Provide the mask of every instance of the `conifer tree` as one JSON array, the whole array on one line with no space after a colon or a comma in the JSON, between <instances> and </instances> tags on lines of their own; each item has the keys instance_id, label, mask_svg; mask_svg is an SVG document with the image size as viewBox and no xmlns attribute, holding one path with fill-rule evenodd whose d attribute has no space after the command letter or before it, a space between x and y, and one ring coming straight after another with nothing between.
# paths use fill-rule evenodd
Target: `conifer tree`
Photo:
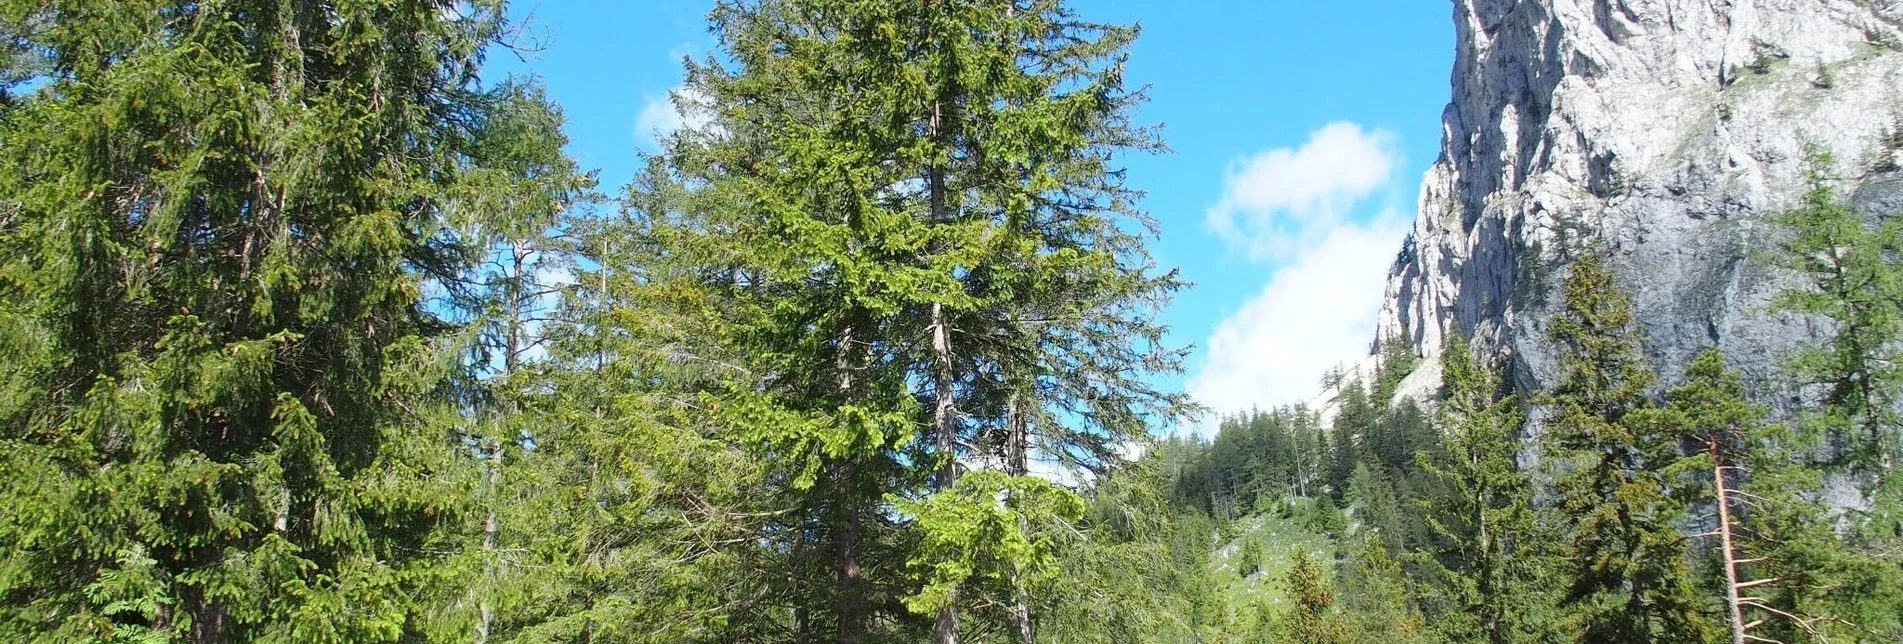
<instances>
[{"instance_id":1,"label":"conifer tree","mask_svg":"<svg viewBox=\"0 0 1903 644\"><path fill-rule=\"evenodd\" d=\"M1400 561L1391 555L1379 534L1371 534L1366 536L1350 555L1342 575L1343 603L1351 628L1354 641L1379 641L1397 644L1420 643L1431 641L1425 621L1414 605L1411 585Z\"/></svg>"},{"instance_id":2,"label":"conifer tree","mask_svg":"<svg viewBox=\"0 0 1903 644\"><path fill-rule=\"evenodd\" d=\"M1693 584L1683 536L1676 527L1687 513L1678 495L1678 438L1662 423L1647 395L1655 379L1640 349L1629 302L1614 284L1611 271L1599 257L1588 254L1575 261L1563 285L1564 302L1550 333L1562 352L1562 380L1541 399L1551 412L1545 426L1546 454L1556 469L1554 513L1563 521L1569 570L1564 602L1570 614L1571 630L1584 642L1700 641L1710 635Z\"/></svg>"},{"instance_id":3,"label":"conifer tree","mask_svg":"<svg viewBox=\"0 0 1903 644\"><path fill-rule=\"evenodd\" d=\"M1415 371L1420 361L1420 357L1413 344L1399 335L1382 339L1378 344L1379 357L1375 381L1372 390L1373 401L1377 408L1385 411L1398 390L1402 380Z\"/></svg>"},{"instance_id":4,"label":"conifer tree","mask_svg":"<svg viewBox=\"0 0 1903 644\"><path fill-rule=\"evenodd\" d=\"M1112 162L1117 153L1158 148L1151 130L1130 124L1130 109L1140 97L1121 85L1121 59L1134 29L1084 22L1058 2L773 0L721 3L713 13L714 30L731 62L691 64L688 84L709 110L710 125L677 136L664 159L672 184L693 197L658 223L674 257L704 266L697 288L731 304L747 370L761 381L722 400L739 425L792 415L763 437L764 454L788 469L797 514L814 517L813 529L788 531L787 553L830 552L837 578L789 601L797 613L829 594L830 610L802 623L829 624L842 641L861 641L876 621L910 627L908 616L873 619L901 578L866 579L867 571L963 569L957 558L922 561L949 551L903 553L891 548L903 530L965 530L946 521L890 522L886 499L950 492L973 463L1002 461L1008 474L1024 475L1031 453L1090 468L1119 463L1118 449L1147 435L1148 423L1173 416L1185 400L1153 388L1143 374L1175 369L1182 353L1167 348L1153 316L1178 281L1153 270L1141 246L1145 218ZM946 589L909 607L934 614L934 639L954 640L961 605L991 603L930 572L915 581ZM939 516L988 516L972 508ZM953 533L921 538L958 541Z\"/></svg>"},{"instance_id":5,"label":"conifer tree","mask_svg":"<svg viewBox=\"0 0 1903 644\"><path fill-rule=\"evenodd\" d=\"M1685 460L1685 472L1707 483L1694 490L1700 505L1710 502L1713 528L1706 536L1711 543L1730 639L1734 644L1764 637L1829 641L1829 632L1845 630L1841 621L1830 615L1811 612L1826 605L1815 591L1834 582L1824 580L1837 565L1828 562L1834 548L1817 548L1835 542L1820 507L1791 491L1815 489L1813 483L1790 487L1801 480L1805 465L1783 446L1789 439L1782 427L1764 422L1768 410L1745 399L1745 388L1716 349L1706 349L1687 366L1684 383L1668 392L1665 421L1689 443L1702 447L1700 454Z\"/></svg>"},{"instance_id":6,"label":"conifer tree","mask_svg":"<svg viewBox=\"0 0 1903 644\"><path fill-rule=\"evenodd\" d=\"M1282 637L1278 640L1295 644L1343 644L1348 641L1348 634L1340 621L1333 615L1334 595L1323 572L1306 551L1298 552L1291 568L1283 581L1287 589L1286 594L1294 603L1289 611L1281 616L1277 629Z\"/></svg>"},{"instance_id":7,"label":"conifer tree","mask_svg":"<svg viewBox=\"0 0 1903 644\"><path fill-rule=\"evenodd\" d=\"M1332 496L1338 500L1344 497L1356 465L1361 459L1364 451L1361 442L1377 421L1377 411L1370 401L1364 384L1358 379L1347 382L1343 387L1339 409L1329 431L1329 447L1327 461L1327 480Z\"/></svg>"},{"instance_id":8,"label":"conifer tree","mask_svg":"<svg viewBox=\"0 0 1903 644\"><path fill-rule=\"evenodd\" d=\"M1801 615L1829 617L1819 624L1858 636L1903 634L1903 615L1892 609L1903 602L1903 478L1894 475L1894 465L1903 445L1903 416L1898 416L1903 379L1898 343L1903 337L1903 269L1899 269L1899 252L1903 252L1903 220L1859 213L1835 197L1826 172L1831 158L1820 153L1810 158L1809 187L1800 206L1770 218L1789 232L1774 260L1800 276L1805 286L1780 293L1773 310L1818 316L1832 323L1829 334L1817 344L1798 349L1787 364L1794 381L1812 386L1817 399L1800 414L1793 432L1774 443L1746 485L1766 496L1777 513L1760 513L1760 529L1778 534L1793 562L1781 577L1799 579L1780 600L1782 609ZM1847 515L1846 529L1836 539L1806 528L1831 511L1814 505L1827 479L1853 482L1864 497ZM1763 462L1780 456L1796 467ZM1851 592L1816 592L1823 588L1856 588Z\"/></svg>"},{"instance_id":9,"label":"conifer tree","mask_svg":"<svg viewBox=\"0 0 1903 644\"><path fill-rule=\"evenodd\" d=\"M0 398L0 504L10 509L0 519L0 638L10 641L371 642L417 639L430 620L418 601L459 541L470 470L451 444L453 363L437 343L451 326L424 295L458 288L473 251L446 225L445 204L488 121L495 94L474 73L501 25L502 3L398 0L377 3L135 0L21 1L0 5L0 16L34 23L12 43L46 55L29 94L7 96L0 124L0 199L7 213L0 229L0 361L10 372Z\"/></svg>"},{"instance_id":10,"label":"conifer tree","mask_svg":"<svg viewBox=\"0 0 1903 644\"><path fill-rule=\"evenodd\" d=\"M461 294L460 308L472 313L468 364L480 384L473 397L469 427L464 437L481 457L482 479L477 495L482 512L477 560L478 578L467 582L475 599L474 641L488 641L498 615L497 597L507 594L504 570L523 570L521 564L503 562L502 552L529 550L522 541L534 541L547 514L535 511L519 517L504 517L519 506L521 488L512 471L516 460L541 454L524 448L535 444L537 429L523 403L534 388L533 358L546 352L545 324L552 321L559 276L573 268L564 222L572 209L592 199L593 175L580 172L563 151L562 115L535 82L512 81L497 88L486 126L472 138L467 168L448 191L448 212L473 248L483 254L472 279L478 286Z\"/></svg>"},{"instance_id":11,"label":"conifer tree","mask_svg":"<svg viewBox=\"0 0 1903 644\"><path fill-rule=\"evenodd\" d=\"M1543 640L1540 620L1543 605L1550 600L1539 575L1546 566L1544 544L1535 526L1531 483L1516 463L1520 444L1516 439L1523 416L1516 397L1502 395L1499 378L1477 362L1465 338L1450 334L1442 350L1442 400L1438 421L1446 436L1443 452L1421 455L1422 466L1442 487L1422 504L1433 536L1427 543L1432 582L1426 595L1439 607L1434 619L1442 635L1453 641L1499 643Z\"/></svg>"},{"instance_id":12,"label":"conifer tree","mask_svg":"<svg viewBox=\"0 0 1903 644\"><path fill-rule=\"evenodd\" d=\"M1361 525L1361 529L1370 533L1383 542L1387 552L1399 551L1406 546L1400 504L1393 481L1379 465L1360 463L1355 466L1344 499Z\"/></svg>"},{"instance_id":13,"label":"conifer tree","mask_svg":"<svg viewBox=\"0 0 1903 644\"><path fill-rule=\"evenodd\" d=\"M1807 288L1785 291L1774 304L1775 310L1819 316L1836 323L1832 334L1821 344L1799 350L1793 357L1792 370L1801 382L1815 382L1826 386L1821 406L1806 421L1827 436L1837 465L1858 472L1890 469L1903 445L1903 417L1899 417L1899 392L1903 392L1903 361L1898 344L1903 338L1903 276L1897 254L1903 251L1903 220L1891 217L1871 222L1834 196L1823 169L1831 162L1827 155L1810 159L1809 187L1799 208L1774 215L1771 219L1791 232L1775 259L1808 281Z\"/></svg>"}]
</instances>

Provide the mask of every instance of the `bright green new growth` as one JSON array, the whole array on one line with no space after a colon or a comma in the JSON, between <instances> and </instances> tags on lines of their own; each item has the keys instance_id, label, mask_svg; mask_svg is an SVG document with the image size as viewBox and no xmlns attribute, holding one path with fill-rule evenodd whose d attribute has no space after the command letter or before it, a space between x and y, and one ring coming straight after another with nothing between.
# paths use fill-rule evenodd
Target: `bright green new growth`
<instances>
[{"instance_id":1,"label":"bright green new growth","mask_svg":"<svg viewBox=\"0 0 1903 644\"><path fill-rule=\"evenodd\" d=\"M1799 207L1770 217L1789 232L1775 260L1802 278L1805 287L1782 292L1774 305L1777 311L1810 314L1832 323L1822 342L1795 351L1788 366L1792 379L1812 397L1797 419L1794 433L1764 442L1771 448L1752 458L1752 479L1744 491L1766 498L1753 528L1782 546L1769 572L1786 581L1769 599L1792 618L1771 621L1770 627L1789 637L1894 639L1903 629L1903 568L1896 553L1903 552L1903 478L1892 474L1903 434L1898 406L1903 377L1899 341L1903 341L1903 268L1899 268L1899 251L1903 251L1903 221L1895 217L1868 217L1836 198L1824 170L1830 166L1829 155L1813 155L1808 189ZM1818 501L1819 492L1831 484L1851 484L1863 494L1862 502L1832 521L1832 511Z\"/></svg>"},{"instance_id":2,"label":"bright green new growth","mask_svg":"<svg viewBox=\"0 0 1903 644\"><path fill-rule=\"evenodd\" d=\"M895 500L895 507L916 518L923 539L907 564L919 570L927 582L921 591L905 600L909 608L920 613L932 613L954 600L954 595L961 587L1039 587L1046 585L1056 566L1055 537L1083 516L1084 503L1077 495L1040 478L1006 475L998 471L982 470L963 475L951 489L918 501Z\"/></svg>"},{"instance_id":3,"label":"bright green new growth","mask_svg":"<svg viewBox=\"0 0 1903 644\"><path fill-rule=\"evenodd\" d=\"M1179 283L1172 274L1155 274L1135 229L1150 226L1112 161L1116 154L1160 148L1149 129L1130 125L1130 111L1141 96L1122 88L1120 60L1135 30L1079 20L1058 2L875 2L836 0L724 2L711 14L715 33L732 62L690 64L688 84L710 124L675 136L636 196L663 260L689 269L664 276L723 311L747 380L710 401L715 413L747 432L761 459L786 476L787 525L773 536L803 582L785 606L798 633L829 631L846 642L868 637L875 622L904 622L867 595L897 582L882 577L909 560L915 572L960 566L955 548L927 549L947 561L920 561L897 547L911 538L949 545L983 530L955 520L977 516L931 505L939 517L885 521L887 499L951 493L972 462L993 462L1008 475L1022 476L1035 456L1106 472L1122 463L1121 446L1145 440L1150 424L1175 417L1187 401L1150 385L1144 374L1176 370L1182 352L1166 347L1154 315ZM955 636L959 608L1006 600L1017 605L1013 631L1031 631L1030 597L992 598L942 586L935 572L915 581L929 590L908 603L914 609L933 608L940 641Z\"/></svg>"}]
</instances>

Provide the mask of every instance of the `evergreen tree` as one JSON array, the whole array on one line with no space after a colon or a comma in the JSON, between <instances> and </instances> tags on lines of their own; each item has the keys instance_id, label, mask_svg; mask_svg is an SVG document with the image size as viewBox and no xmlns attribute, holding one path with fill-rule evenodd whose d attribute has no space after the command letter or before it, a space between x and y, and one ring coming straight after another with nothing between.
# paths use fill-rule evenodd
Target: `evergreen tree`
<instances>
[{"instance_id":1,"label":"evergreen tree","mask_svg":"<svg viewBox=\"0 0 1903 644\"><path fill-rule=\"evenodd\" d=\"M1378 344L1378 360L1375 381L1372 388L1373 403L1379 408L1386 411L1397 392L1401 381L1416 370L1420 361L1420 356L1412 343L1398 335L1382 339Z\"/></svg>"},{"instance_id":2,"label":"evergreen tree","mask_svg":"<svg viewBox=\"0 0 1903 644\"><path fill-rule=\"evenodd\" d=\"M511 82L497 88L486 126L472 138L467 166L448 191L447 210L472 247L484 254L472 279L479 287L460 293L459 309L472 313L469 365L480 384L475 390L464 440L477 452L483 471L476 501L483 506L474 562L478 578L464 581L474 598L474 641L489 641L496 625L499 599L513 599L507 572L541 568L505 561L504 552L535 551L532 545L543 536L544 506L519 502L527 487L515 473L517 460L542 454L526 448L536 444L537 428L524 404L535 388L534 358L547 350L544 326L551 321L559 286L551 277L573 269L563 224L574 208L592 199L593 175L581 173L563 151L562 116L537 83ZM528 506L539 511L509 516Z\"/></svg>"},{"instance_id":3,"label":"evergreen tree","mask_svg":"<svg viewBox=\"0 0 1903 644\"><path fill-rule=\"evenodd\" d=\"M1422 466L1442 487L1422 504L1434 537L1426 542L1431 582L1426 593L1438 631L1450 641L1499 643L1549 640L1542 621L1544 606L1550 602L1541 573L1548 563L1534 517L1531 483L1516 463L1519 446L1516 436L1523 418L1516 398L1502 395L1498 377L1477 363L1466 340L1450 334L1442 350L1442 400L1439 425L1447 432L1444 452L1422 455Z\"/></svg>"},{"instance_id":4,"label":"evergreen tree","mask_svg":"<svg viewBox=\"0 0 1903 644\"><path fill-rule=\"evenodd\" d=\"M476 78L484 50L501 28L501 2L324 2L101 0L49 3L20 0L2 7L14 52L35 52L28 66L7 59L6 83L32 82L33 93L6 96L0 124L0 198L8 212L0 229L0 360L10 373L0 393L0 505L0 638L11 641L372 642L417 639L433 620L419 600L437 580L443 553L457 550L473 476L447 434L457 420L453 367L438 344L451 325L424 295L460 288L474 251L448 226L445 210L499 97Z\"/></svg>"},{"instance_id":5,"label":"evergreen tree","mask_svg":"<svg viewBox=\"0 0 1903 644\"><path fill-rule=\"evenodd\" d=\"M1777 534L1791 558L1781 577L1796 580L1780 600L1782 609L1808 618L1827 616L1819 624L1840 637L1897 637L1903 630L1903 615L1894 610L1903 600L1903 488L1903 478L1892 474L1903 440L1903 416L1899 416L1899 392L1903 392L1903 369L1897 343L1903 336L1903 271L1899 267L1899 252L1903 252L1903 220L1867 217L1835 198L1824 170L1831 164L1828 155L1814 155L1803 205L1770 218L1790 231L1774 259L1803 278L1805 287L1780 293L1773 310L1818 316L1831 322L1831 331L1820 343L1797 350L1788 365L1793 381L1815 385L1816 403L1801 412L1794 432L1771 445L1775 450L1757 460L1747 493L1764 494L1775 513L1760 513L1759 529ZM1818 533L1806 525L1834 512L1814 506L1828 479L1853 483L1862 491L1863 501L1847 515L1841 539ZM1768 462L1783 455L1797 467ZM1817 592L1828 587L1855 590ZM1789 635L1811 635L1801 629Z\"/></svg>"},{"instance_id":6,"label":"evergreen tree","mask_svg":"<svg viewBox=\"0 0 1903 644\"><path fill-rule=\"evenodd\" d=\"M1152 269L1136 232L1149 224L1111 161L1118 153L1158 148L1152 133L1128 120L1139 95L1121 87L1121 59L1134 29L1082 21L1057 2L867 2L855 0L773 0L723 3L713 12L714 30L731 61L691 64L688 84L710 111L711 126L677 135L664 159L674 189L693 194L658 223L674 257L704 266L697 288L733 303L742 354L760 383L734 391L723 404L744 425L792 415L800 422L768 422L764 454L793 472L791 496L815 529L790 531L784 551L832 558L835 582L803 584L805 596L787 598L796 615L827 595L831 613L794 621L830 625L842 641L862 641L876 622L910 628L908 616L875 619L902 578L867 579L867 572L932 571L913 581L942 588L943 574L964 569L945 549L906 553L894 548L905 532L974 530L945 521L889 522L886 499L949 493L974 462L1001 462L1006 473L1023 476L1033 452L1066 464L1102 469L1120 463L1119 448L1147 436L1149 422L1168 420L1187 401L1152 387L1143 374L1176 369L1182 352L1166 348L1153 316L1179 282ZM955 584L915 597L909 608L934 614L934 639L955 640L960 607L992 604L996 598L969 597ZM989 516L981 507L955 513L932 505L943 516ZM955 533L903 537L957 541Z\"/></svg>"},{"instance_id":7,"label":"evergreen tree","mask_svg":"<svg viewBox=\"0 0 1903 644\"><path fill-rule=\"evenodd\" d=\"M1345 494L1356 465L1361 461L1363 450L1360 442L1377 422L1377 411L1370 401L1365 386L1358 380L1353 380L1344 385L1340 398L1339 408L1330 429L1327 464L1329 491L1337 501Z\"/></svg>"},{"instance_id":8,"label":"evergreen tree","mask_svg":"<svg viewBox=\"0 0 1903 644\"><path fill-rule=\"evenodd\" d=\"M1615 287L1610 269L1595 255L1577 259L1564 283L1562 312L1553 319L1552 340L1562 348L1562 380L1541 399L1551 412L1545 426L1546 453L1558 471L1553 510L1564 523L1569 578L1564 600L1579 641L1598 642L1704 641L1709 635L1694 586L1683 537L1676 527L1687 513L1678 494L1678 438L1662 424L1646 393L1655 380L1640 349L1628 299Z\"/></svg>"},{"instance_id":9,"label":"evergreen tree","mask_svg":"<svg viewBox=\"0 0 1903 644\"><path fill-rule=\"evenodd\" d=\"M1382 542L1387 552L1399 551L1406 546L1400 503L1391 479L1381 470L1379 465L1371 466L1365 463L1356 465L1349 482L1345 500L1359 522L1361 530L1372 534L1374 538Z\"/></svg>"},{"instance_id":10,"label":"evergreen tree","mask_svg":"<svg viewBox=\"0 0 1903 644\"><path fill-rule=\"evenodd\" d=\"M1280 641L1295 644L1344 644L1349 641L1347 632L1340 621L1333 615L1334 595L1320 569L1306 552L1298 552L1289 572L1283 581L1287 588L1287 595L1293 602L1293 607L1279 619L1277 630L1281 636Z\"/></svg>"},{"instance_id":11,"label":"evergreen tree","mask_svg":"<svg viewBox=\"0 0 1903 644\"><path fill-rule=\"evenodd\" d=\"M1257 539L1245 537L1239 547L1236 567L1238 574L1245 578L1250 577L1260 570L1263 554L1262 543Z\"/></svg>"},{"instance_id":12,"label":"evergreen tree","mask_svg":"<svg viewBox=\"0 0 1903 644\"><path fill-rule=\"evenodd\" d=\"M1106 644L1134 641L1178 642L1196 640L1198 628L1216 620L1220 613L1213 580L1207 573L1214 527L1204 514L1173 507L1165 492L1174 484L1168 471L1170 462L1189 454L1173 454L1167 443L1153 450L1137 463L1114 473L1094 485L1084 517L1075 530L1056 530L1058 564L1062 572L1051 579L1050 587L1034 598L1042 640Z\"/></svg>"},{"instance_id":13,"label":"evergreen tree","mask_svg":"<svg viewBox=\"0 0 1903 644\"><path fill-rule=\"evenodd\" d=\"M1792 371L1799 381L1824 384L1822 405L1806 421L1827 435L1837 464L1857 472L1889 469L1897 457L1903 424L1897 403L1903 388L1903 348L1903 270L1898 269L1898 253L1903 251L1903 220L1888 218L1871 222L1835 197L1823 172L1830 162L1828 155L1811 158L1810 185L1799 208L1774 215L1771 219L1791 232L1775 259L1807 280L1809 287L1780 293L1773 309L1822 317L1836 323L1831 335L1819 345L1802 349L1793 356Z\"/></svg>"},{"instance_id":14,"label":"evergreen tree","mask_svg":"<svg viewBox=\"0 0 1903 644\"><path fill-rule=\"evenodd\" d=\"M1768 411L1744 399L1745 388L1715 348L1701 352L1687 367L1685 383L1667 392L1666 422L1688 442L1702 447L1702 453L1685 461L1686 472L1708 483L1695 491L1701 504L1710 502L1714 527L1709 534L1730 637L1735 644L1761 636L1827 640L1831 631L1844 631L1842 623L1829 615L1811 612L1829 605L1815 590L1841 582L1827 579L1841 565L1835 561L1834 540L1820 506L1791 493L1790 484L1799 482L1806 466L1779 445L1789 442L1782 427L1762 422ZM1793 489L1814 491L1814 484L1804 484ZM1860 632L1840 633L1854 639Z\"/></svg>"},{"instance_id":15,"label":"evergreen tree","mask_svg":"<svg viewBox=\"0 0 1903 644\"><path fill-rule=\"evenodd\" d=\"M1400 561L1392 556L1379 535L1371 534L1366 536L1349 557L1342 575L1343 603L1354 641L1368 642L1377 641L1399 644L1432 642L1424 620L1412 601L1413 593Z\"/></svg>"}]
</instances>

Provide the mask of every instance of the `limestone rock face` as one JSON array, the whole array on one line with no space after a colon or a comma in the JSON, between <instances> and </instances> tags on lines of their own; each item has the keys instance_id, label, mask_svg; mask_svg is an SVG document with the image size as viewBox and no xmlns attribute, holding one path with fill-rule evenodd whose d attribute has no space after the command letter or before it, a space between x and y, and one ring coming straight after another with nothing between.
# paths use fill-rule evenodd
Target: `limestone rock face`
<instances>
[{"instance_id":1,"label":"limestone rock face","mask_svg":"<svg viewBox=\"0 0 1903 644\"><path fill-rule=\"evenodd\" d=\"M1889 135L1903 120L1903 0L1454 0L1457 48L1452 101L1444 112L1442 155L1425 175L1413 235L1393 264L1378 333L1418 343L1431 360L1447 332L1464 332L1485 352L1510 362L1517 385L1540 389L1556 380L1559 366L1546 334L1567 263L1589 247L1605 252L1635 302L1651 355L1665 382L1676 382L1684 364L1703 347L1721 346L1754 384L1774 383L1785 351L1820 332L1814 322L1766 312L1770 297L1792 279L1762 261L1780 235L1764 218L1802 198L1809 149L1830 151L1832 184L1872 215L1903 211L1903 180ZM1765 402L1788 406L1790 392L1773 392ZM1411 390L1431 385L1437 377L1417 373Z\"/></svg>"}]
</instances>

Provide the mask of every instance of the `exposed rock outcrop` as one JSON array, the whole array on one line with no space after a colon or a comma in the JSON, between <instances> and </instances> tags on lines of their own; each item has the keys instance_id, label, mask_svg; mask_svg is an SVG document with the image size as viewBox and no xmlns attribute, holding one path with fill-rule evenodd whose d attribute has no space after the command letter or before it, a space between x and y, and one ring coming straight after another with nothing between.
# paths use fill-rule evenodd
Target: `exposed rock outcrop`
<instances>
[{"instance_id":1,"label":"exposed rock outcrop","mask_svg":"<svg viewBox=\"0 0 1903 644\"><path fill-rule=\"evenodd\" d=\"M1818 332L1813 322L1766 312L1770 297L1792 279L1761 261L1778 237L1764 215L1793 206L1803 193L1808 149L1829 150L1834 184L1870 213L1903 211L1903 180L1889 135L1903 120L1903 0L1454 0L1457 52L1451 103L1443 114L1443 153L1424 178L1415 230L1393 266L1378 333L1417 342L1432 361L1445 334L1458 330L1483 350L1511 360L1514 379L1524 388L1543 388L1557 377L1557 363L1546 332L1566 262L1588 244L1607 252L1638 309L1654 363L1667 382L1676 381L1683 365L1701 348L1719 345L1755 384L1776 383L1783 353ZM1418 372L1405 389L1431 387L1437 375ZM1765 402L1788 405L1790 392L1774 392Z\"/></svg>"}]
</instances>

